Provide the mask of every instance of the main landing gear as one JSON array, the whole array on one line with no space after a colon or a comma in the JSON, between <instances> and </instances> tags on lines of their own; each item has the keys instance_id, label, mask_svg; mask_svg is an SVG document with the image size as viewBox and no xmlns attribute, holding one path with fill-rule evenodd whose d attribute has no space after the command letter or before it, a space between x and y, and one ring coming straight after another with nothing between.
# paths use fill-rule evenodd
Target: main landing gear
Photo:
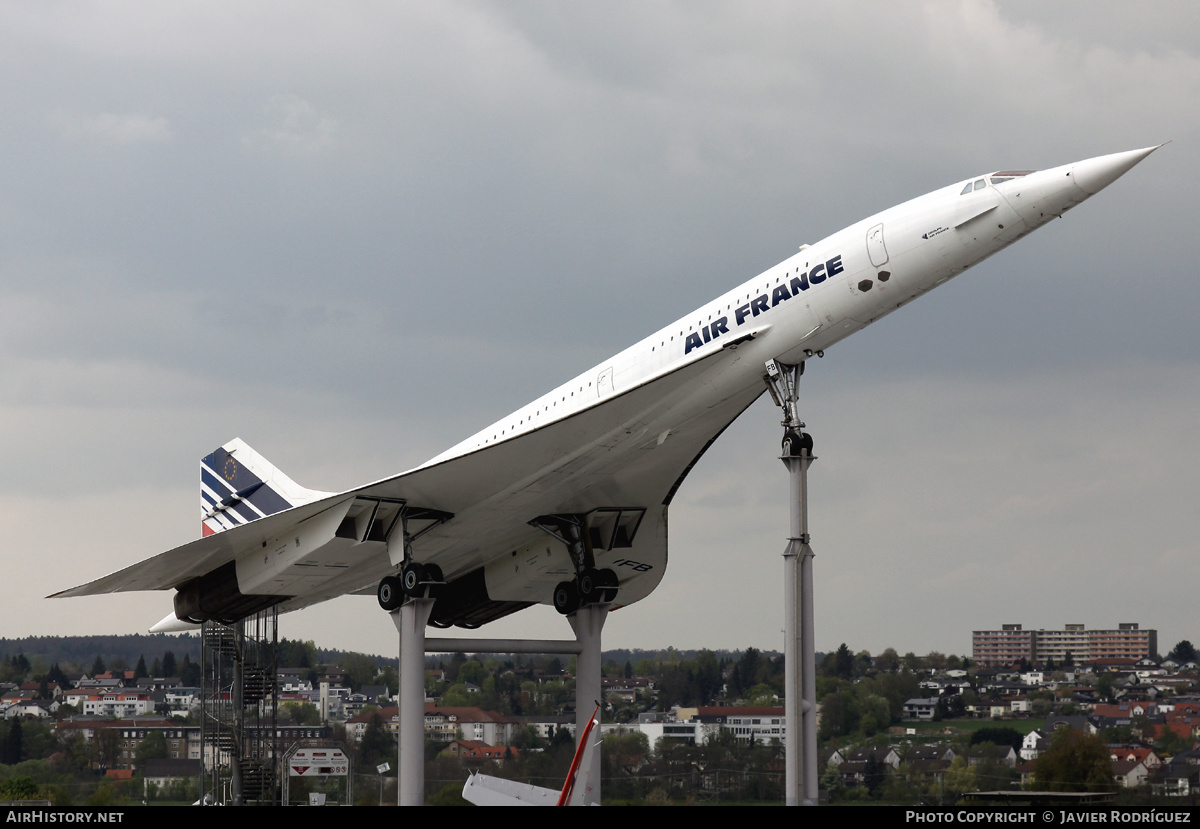
<instances>
[{"instance_id":1,"label":"main landing gear","mask_svg":"<svg viewBox=\"0 0 1200 829\"><path fill-rule=\"evenodd\" d=\"M569 615L578 610L580 606L601 603L610 603L615 600L618 587L618 579L616 573L610 569L585 568L574 580L561 582L555 587L553 596L555 609L563 615Z\"/></svg>"},{"instance_id":2,"label":"main landing gear","mask_svg":"<svg viewBox=\"0 0 1200 829\"><path fill-rule=\"evenodd\" d=\"M397 609L409 598L425 598L432 588L443 583L443 574L436 564L424 564L409 562L404 565L400 576L390 576L382 578L377 589L377 598L380 605L385 611L391 612Z\"/></svg>"},{"instance_id":3,"label":"main landing gear","mask_svg":"<svg viewBox=\"0 0 1200 829\"><path fill-rule=\"evenodd\" d=\"M596 528L589 526L588 515L578 514L542 515L530 523L564 543L576 572L575 579L558 583L553 594L554 606L561 615L570 615L583 606L611 603L616 599L619 583L617 575L612 569L596 569L592 544L604 548L612 545L615 535L611 530L608 538ZM597 510L609 516L621 516L621 510ZM636 511L639 522L641 510L624 510L625 514L632 516ZM625 543L631 542L636 522Z\"/></svg>"},{"instance_id":4,"label":"main landing gear","mask_svg":"<svg viewBox=\"0 0 1200 829\"><path fill-rule=\"evenodd\" d=\"M397 513L386 533L392 563L401 565L400 576L385 576L377 585L377 599L381 608L390 613L398 609L410 598L435 598L432 594L436 587L444 583L442 571L435 564L421 564L414 561L413 552L413 542L437 526L453 517L450 513L428 508L414 507L400 501ZM414 532L410 532L410 522L422 522L422 526Z\"/></svg>"},{"instance_id":5,"label":"main landing gear","mask_svg":"<svg viewBox=\"0 0 1200 829\"><path fill-rule=\"evenodd\" d=\"M569 653L577 656L576 690L581 700L601 698L601 630L618 587L618 578L612 570L597 570L590 554L591 542L580 529L590 529L585 516L550 516L530 522L554 534L566 525L574 523L573 544L567 543L577 570L575 579L559 584L554 596L556 606L567 616L576 638L570 642L470 639L426 639L426 627L474 627L531 603L498 601L488 598L483 567L465 575L455 574L453 584L446 584L442 570L435 564L416 562L411 545L419 536L452 515L407 507L402 513L397 535L387 532L389 559L400 572L383 578L377 586L377 601L389 612L399 637L397 804L419 806L425 801L424 748L424 661L426 652L476 653L480 652ZM621 509L603 510L613 529L608 543L629 546L644 509ZM579 773L595 782L585 799L589 805L600 805L600 752L593 752L588 767ZM581 705L577 706L576 733L583 734L591 716L591 709ZM409 533L408 519L425 519L429 525L416 533ZM600 546L605 543L604 533L599 532ZM435 604L441 616L434 616Z\"/></svg>"}]
</instances>

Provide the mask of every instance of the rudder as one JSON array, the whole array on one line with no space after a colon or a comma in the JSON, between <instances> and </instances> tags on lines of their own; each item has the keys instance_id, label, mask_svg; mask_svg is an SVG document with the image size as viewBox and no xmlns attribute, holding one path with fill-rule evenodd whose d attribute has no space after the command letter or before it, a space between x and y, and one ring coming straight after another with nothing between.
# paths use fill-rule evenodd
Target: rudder
<instances>
[{"instance_id":1,"label":"rudder","mask_svg":"<svg viewBox=\"0 0 1200 829\"><path fill-rule=\"evenodd\" d=\"M202 536L208 536L296 506L311 502L330 494L301 487L242 440L236 438L201 459L201 474Z\"/></svg>"}]
</instances>

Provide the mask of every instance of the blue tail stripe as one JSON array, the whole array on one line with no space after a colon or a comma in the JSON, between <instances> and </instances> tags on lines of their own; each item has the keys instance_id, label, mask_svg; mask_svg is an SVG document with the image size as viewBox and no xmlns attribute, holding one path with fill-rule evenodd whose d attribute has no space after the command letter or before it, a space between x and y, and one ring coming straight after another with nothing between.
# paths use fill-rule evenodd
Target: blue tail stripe
<instances>
[{"instance_id":1,"label":"blue tail stripe","mask_svg":"<svg viewBox=\"0 0 1200 829\"><path fill-rule=\"evenodd\" d=\"M202 466L201 471L201 476L202 484L207 487L210 491L216 494L218 500L225 497L231 491L227 483L217 478L206 468Z\"/></svg>"},{"instance_id":2,"label":"blue tail stripe","mask_svg":"<svg viewBox=\"0 0 1200 829\"><path fill-rule=\"evenodd\" d=\"M268 485L260 487L246 499L266 515L289 509L294 506L277 493Z\"/></svg>"},{"instance_id":3,"label":"blue tail stripe","mask_svg":"<svg viewBox=\"0 0 1200 829\"><path fill-rule=\"evenodd\" d=\"M230 507L226 512L235 512L245 522L250 522L262 517L243 501L239 501Z\"/></svg>"}]
</instances>

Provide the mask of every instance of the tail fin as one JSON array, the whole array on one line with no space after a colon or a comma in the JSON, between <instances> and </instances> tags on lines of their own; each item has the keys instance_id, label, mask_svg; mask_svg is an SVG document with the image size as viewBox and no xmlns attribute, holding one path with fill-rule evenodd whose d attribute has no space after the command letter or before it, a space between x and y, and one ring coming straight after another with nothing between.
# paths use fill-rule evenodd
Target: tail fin
<instances>
[{"instance_id":1,"label":"tail fin","mask_svg":"<svg viewBox=\"0 0 1200 829\"><path fill-rule=\"evenodd\" d=\"M201 488L202 534L206 536L297 506L315 501L332 493L306 489L300 486L239 438L235 438L201 460Z\"/></svg>"},{"instance_id":2,"label":"tail fin","mask_svg":"<svg viewBox=\"0 0 1200 829\"><path fill-rule=\"evenodd\" d=\"M569 806L600 805L596 793L597 780L592 780L590 774L594 752L599 744L599 704L593 714L582 734L561 792L533 785L493 777L479 773L470 774L462 791L462 797L476 806Z\"/></svg>"},{"instance_id":3,"label":"tail fin","mask_svg":"<svg viewBox=\"0 0 1200 829\"><path fill-rule=\"evenodd\" d=\"M596 787L599 781L591 778L593 754L600 742L598 729L600 718L598 703L592 716L579 739L578 746L557 804L559 806L599 805L596 795ZM578 777L582 773L582 780Z\"/></svg>"}]
</instances>

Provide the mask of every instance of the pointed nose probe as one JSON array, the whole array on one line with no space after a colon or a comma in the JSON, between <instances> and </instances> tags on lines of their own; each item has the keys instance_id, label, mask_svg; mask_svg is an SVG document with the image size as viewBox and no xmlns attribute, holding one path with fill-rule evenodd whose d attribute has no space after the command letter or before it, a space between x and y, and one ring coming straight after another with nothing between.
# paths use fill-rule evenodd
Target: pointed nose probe
<instances>
[{"instance_id":1,"label":"pointed nose probe","mask_svg":"<svg viewBox=\"0 0 1200 829\"><path fill-rule=\"evenodd\" d=\"M1091 158L1075 163L1070 174L1075 185L1089 196L1094 195L1130 170L1134 166L1162 145Z\"/></svg>"}]
</instances>

